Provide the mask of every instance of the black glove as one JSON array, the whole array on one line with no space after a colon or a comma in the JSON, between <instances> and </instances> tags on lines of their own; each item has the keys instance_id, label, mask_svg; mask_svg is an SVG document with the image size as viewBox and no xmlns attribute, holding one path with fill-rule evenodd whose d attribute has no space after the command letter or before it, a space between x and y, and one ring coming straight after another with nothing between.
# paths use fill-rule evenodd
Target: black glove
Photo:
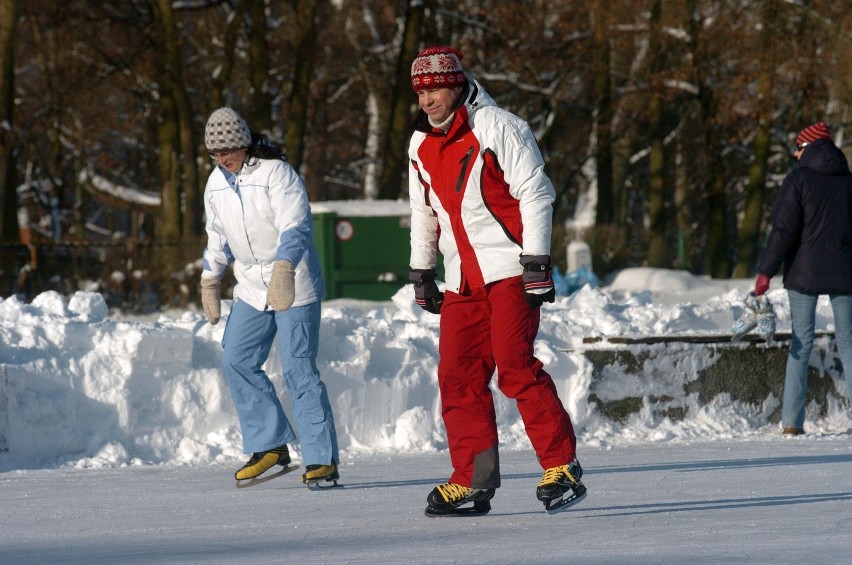
<instances>
[{"instance_id":1,"label":"black glove","mask_svg":"<svg viewBox=\"0 0 852 565\"><path fill-rule=\"evenodd\" d=\"M522 276L525 297L530 307L535 308L540 307L543 302L554 302L555 298L555 290L552 276L551 259L549 255L521 255L520 262L524 269Z\"/></svg>"},{"instance_id":2,"label":"black glove","mask_svg":"<svg viewBox=\"0 0 852 565\"><path fill-rule=\"evenodd\" d=\"M414 283L415 295L415 300L418 306L431 313L439 315L444 298L444 294L438 290L437 285L434 280L436 273L435 269L411 269L409 276L409 280Z\"/></svg>"}]
</instances>

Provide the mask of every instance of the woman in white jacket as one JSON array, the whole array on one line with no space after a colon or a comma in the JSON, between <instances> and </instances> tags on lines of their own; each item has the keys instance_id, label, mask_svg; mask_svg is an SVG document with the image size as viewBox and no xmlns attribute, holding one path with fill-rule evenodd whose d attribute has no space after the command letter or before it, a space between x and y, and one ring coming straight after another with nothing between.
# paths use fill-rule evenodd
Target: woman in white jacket
<instances>
[{"instance_id":1,"label":"woman in white jacket","mask_svg":"<svg viewBox=\"0 0 852 565\"><path fill-rule=\"evenodd\" d=\"M282 408L275 389L262 368L277 334L284 377L292 396L294 416L299 430L301 453L306 472L302 478L306 484L337 480L338 446L328 394L316 366L323 285L318 255L312 241L312 219L304 182L283 157L281 149L260 136L252 135L245 121L230 107L214 110L205 127L205 145L218 164L210 174L204 196L208 242L203 254L202 305L209 322L216 325L220 317L220 279L232 261L237 284L234 290L234 301L223 337L222 369L239 417L245 453L253 454L247 463L235 473L236 480L253 479L275 465L286 465L291 461L287 444L296 441L296 435Z\"/></svg>"}]
</instances>

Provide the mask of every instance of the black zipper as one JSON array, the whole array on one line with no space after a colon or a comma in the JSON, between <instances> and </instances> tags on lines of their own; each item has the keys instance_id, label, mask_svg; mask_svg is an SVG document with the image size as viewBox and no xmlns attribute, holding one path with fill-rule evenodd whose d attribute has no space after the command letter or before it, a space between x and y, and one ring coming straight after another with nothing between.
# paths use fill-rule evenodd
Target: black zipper
<instances>
[{"instance_id":1,"label":"black zipper","mask_svg":"<svg viewBox=\"0 0 852 565\"><path fill-rule=\"evenodd\" d=\"M461 190L466 174L468 165L472 156L474 149L472 145L468 150L465 155L460 161L462 165L457 182L455 189L457 193Z\"/></svg>"}]
</instances>

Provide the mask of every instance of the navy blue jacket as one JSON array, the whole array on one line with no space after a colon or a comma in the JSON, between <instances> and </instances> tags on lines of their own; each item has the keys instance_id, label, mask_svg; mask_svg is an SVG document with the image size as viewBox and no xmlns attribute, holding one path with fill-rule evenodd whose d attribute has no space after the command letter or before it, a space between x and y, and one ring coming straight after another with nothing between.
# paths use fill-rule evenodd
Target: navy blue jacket
<instances>
[{"instance_id":1,"label":"navy blue jacket","mask_svg":"<svg viewBox=\"0 0 852 565\"><path fill-rule=\"evenodd\" d=\"M820 139L808 144L799 160L799 167L786 177L780 190L772 212L772 228L766 248L759 262L759 272L770 277L778 273L783 262L785 288L806 294L852 294L852 176L845 156L830 139Z\"/></svg>"}]
</instances>

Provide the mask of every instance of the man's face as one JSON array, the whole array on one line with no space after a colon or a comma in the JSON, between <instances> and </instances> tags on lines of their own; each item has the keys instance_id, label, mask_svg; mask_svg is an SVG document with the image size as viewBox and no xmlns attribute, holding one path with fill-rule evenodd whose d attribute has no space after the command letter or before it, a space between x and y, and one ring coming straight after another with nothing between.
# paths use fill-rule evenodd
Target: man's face
<instances>
[{"instance_id":1,"label":"man's face","mask_svg":"<svg viewBox=\"0 0 852 565\"><path fill-rule=\"evenodd\" d=\"M446 120L454 110L459 96L462 90L461 86L454 88L443 88L417 91L419 106L429 117L433 123L440 123Z\"/></svg>"}]
</instances>

